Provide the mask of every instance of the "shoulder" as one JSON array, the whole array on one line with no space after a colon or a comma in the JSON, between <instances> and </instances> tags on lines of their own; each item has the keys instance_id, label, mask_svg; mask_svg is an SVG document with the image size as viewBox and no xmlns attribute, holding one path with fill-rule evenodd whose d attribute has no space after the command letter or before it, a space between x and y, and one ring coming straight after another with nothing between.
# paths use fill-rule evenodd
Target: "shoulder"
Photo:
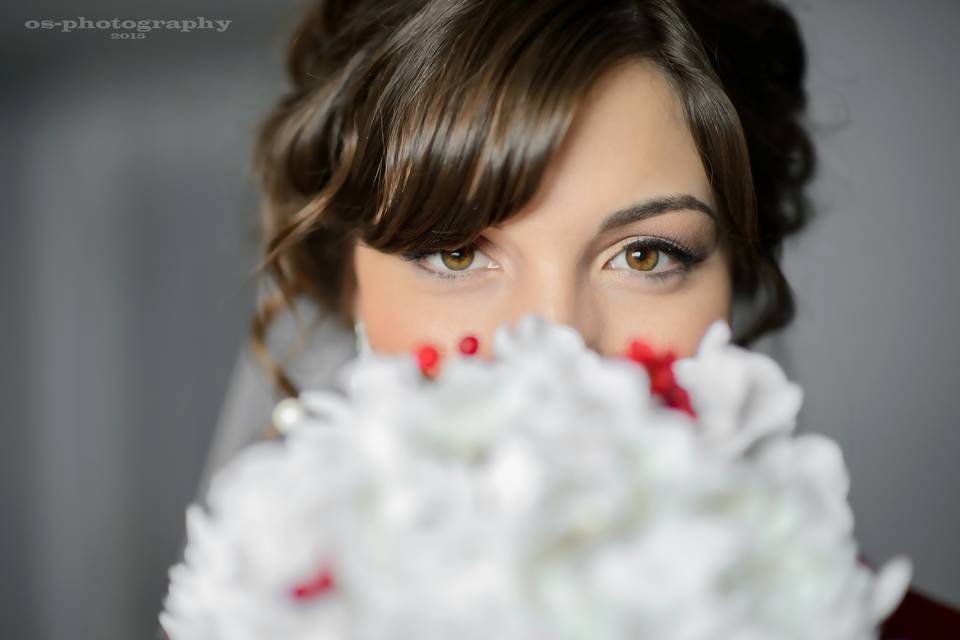
<instances>
[{"instance_id":1,"label":"shoulder","mask_svg":"<svg viewBox=\"0 0 960 640\"><path fill-rule=\"evenodd\" d=\"M960 611L934 599L912 588L906 595L900 605L882 625L880 636L881 640L942 640L960 638Z\"/></svg>"}]
</instances>

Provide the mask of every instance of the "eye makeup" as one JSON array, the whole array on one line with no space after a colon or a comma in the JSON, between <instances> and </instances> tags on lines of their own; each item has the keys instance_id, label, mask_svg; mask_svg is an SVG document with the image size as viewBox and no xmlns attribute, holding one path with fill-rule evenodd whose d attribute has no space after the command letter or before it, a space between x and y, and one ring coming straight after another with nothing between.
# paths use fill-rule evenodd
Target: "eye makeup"
<instances>
[{"instance_id":1,"label":"eye makeup","mask_svg":"<svg viewBox=\"0 0 960 640\"><path fill-rule=\"evenodd\" d=\"M618 242L615 246L616 251L603 262L603 269L623 272L624 277L640 278L648 281L661 282L671 278L683 276L708 257L709 251L674 239L656 235L634 235ZM479 275L471 272L485 272L501 268L487 254L477 242L462 248L445 253L450 253L470 249L481 261L486 260L491 264L485 267L470 268L476 259L462 269L448 269L427 266L426 260L444 254L443 250L427 250L403 252L399 256L406 262L411 263L426 275L446 280L461 280ZM612 268L611 264L626 251L655 251L658 255L657 261L649 271L627 267ZM663 260L658 256L666 256L668 263L674 263L674 267L659 271L652 271Z\"/></svg>"},{"instance_id":2,"label":"eye makeup","mask_svg":"<svg viewBox=\"0 0 960 640\"><path fill-rule=\"evenodd\" d=\"M617 252L604 262L604 269L609 269L626 272L631 277L638 276L642 278L662 281L671 277L684 275L697 265L706 259L708 253L702 250L675 240L659 236L642 236L638 235L625 239L617 244ZM649 271L627 267L613 269L609 266L621 255L628 251L655 251L666 256L677 265L673 268L661 271ZM659 257L655 266L659 266Z\"/></svg>"},{"instance_id":3,"label":"eye makeup","mask_svg":"<svg viewBox=\"0 0 960 640\"><path fill-rule=\"evenodd\" d=\"M483 251L477 242L454 250L424 251L414 251L404 252L399 255L404 261L409 262L428 275L448 280L459 280L468 277L471 272L496 270L500 267ZM427 259L446 253L453 253L469 249L474 257L467 266L461 269L442 270L426 266ZM489 266L477 268L470 268L476 260L475 258L478 254L485 257L493 266Z\"/></svg>"}]
</instances>

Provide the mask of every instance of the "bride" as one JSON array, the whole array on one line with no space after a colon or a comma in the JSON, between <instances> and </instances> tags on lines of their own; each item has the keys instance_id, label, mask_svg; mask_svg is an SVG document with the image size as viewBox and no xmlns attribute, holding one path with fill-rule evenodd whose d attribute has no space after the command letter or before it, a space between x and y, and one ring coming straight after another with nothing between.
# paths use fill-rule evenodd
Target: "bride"
<instances>
[{"instance_id":1,"label":"bride","mask_svg":"<svg viewBox=\"0 0 960 640\"><path fill-rule=\"evenodd\" d=\"M783 239L803 228L810 211L804 192L814 168L813 145L800 123L806 102L804 48L794 19L777 3L758 0L645 0L512 2L508 0L414 0L387 2L323 2L305 16L291 39L288 64L292 86L263 124L255 157L263 191L263 270L270 287L253 321L253 345L276 391L291 396L303 385L318 386L354 349L343 338L352 328L361 347L386 352L409 351L428 341L445 351L470 348L487 355L497 325L533 312L578 329L590 347L604 354L620 354L630 337L641 336L682 356L692 354L706 328L718 318L731 322L738 343L745 345L790 323L794 299L778 263ZM884 637L960 637L960 615L912 591L884 628ZM277 324L315 310L309 350L292 363L281 363L272 342ZM232 415L228 400L227 426L252 419ZM221 454L235 444L222 434Z\"/></svg>"}]
</instances>

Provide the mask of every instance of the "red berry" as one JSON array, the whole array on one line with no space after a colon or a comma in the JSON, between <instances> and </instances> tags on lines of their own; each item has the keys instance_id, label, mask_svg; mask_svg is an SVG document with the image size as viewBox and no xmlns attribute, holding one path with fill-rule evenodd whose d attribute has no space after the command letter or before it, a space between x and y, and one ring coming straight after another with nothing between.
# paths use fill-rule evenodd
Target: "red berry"
<instances>
[{"instance_id":1,"label":"red berry","mask_svg":"<svg viewBox=\"0 0 960 640\"><path fill-rule=\"evenodd\" d=\"M474 336L468 335L461 340L458 346L459 352L464 355L473 355L477 353L479 346L479 340Z\"/></svg>"},{"instance_id":2,"label":"red berry","mask_svg":"<svg viewBox=\"0 0 960 640\"><path fill-rule=\"evenodd\" d=\"M419 367L423 373L428 374L432 372L434 368L438 365L440 358L438 350L433 345L426 345L417 350L417 359Z\"/></svg>"},{"instance_id":3,"label":"red berry","mask_svg":"<svg viewBox=\"0 0 960 640\"><path fill-rule=\"evenodd\" d=\"M653 362L656 356L651 346L643 341L637 340L633 340L628 347L628 357L632 360L640 364L647 365Z\"/></svg>"}]
</instances>

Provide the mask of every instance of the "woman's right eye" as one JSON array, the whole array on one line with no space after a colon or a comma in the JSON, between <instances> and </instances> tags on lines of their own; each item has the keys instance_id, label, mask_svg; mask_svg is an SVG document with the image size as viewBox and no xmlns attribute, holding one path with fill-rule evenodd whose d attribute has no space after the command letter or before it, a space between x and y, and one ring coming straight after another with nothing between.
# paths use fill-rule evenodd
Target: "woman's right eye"
<instances>
[{"instance_id":1,"label":"woman's right eye","mask_svg":"<svg viewBox=\"0 0 960 640\"><path fill-rule=\"evenodd\" d=\"M404 257L409 260L413 261L421 268L440 277L452 278L465 277L461 274L466 272L487 269L495 269L499 266L475 245L469 245L452 250L443 250L431 253L411 254Z\"/></svg>"}]
</instances>

